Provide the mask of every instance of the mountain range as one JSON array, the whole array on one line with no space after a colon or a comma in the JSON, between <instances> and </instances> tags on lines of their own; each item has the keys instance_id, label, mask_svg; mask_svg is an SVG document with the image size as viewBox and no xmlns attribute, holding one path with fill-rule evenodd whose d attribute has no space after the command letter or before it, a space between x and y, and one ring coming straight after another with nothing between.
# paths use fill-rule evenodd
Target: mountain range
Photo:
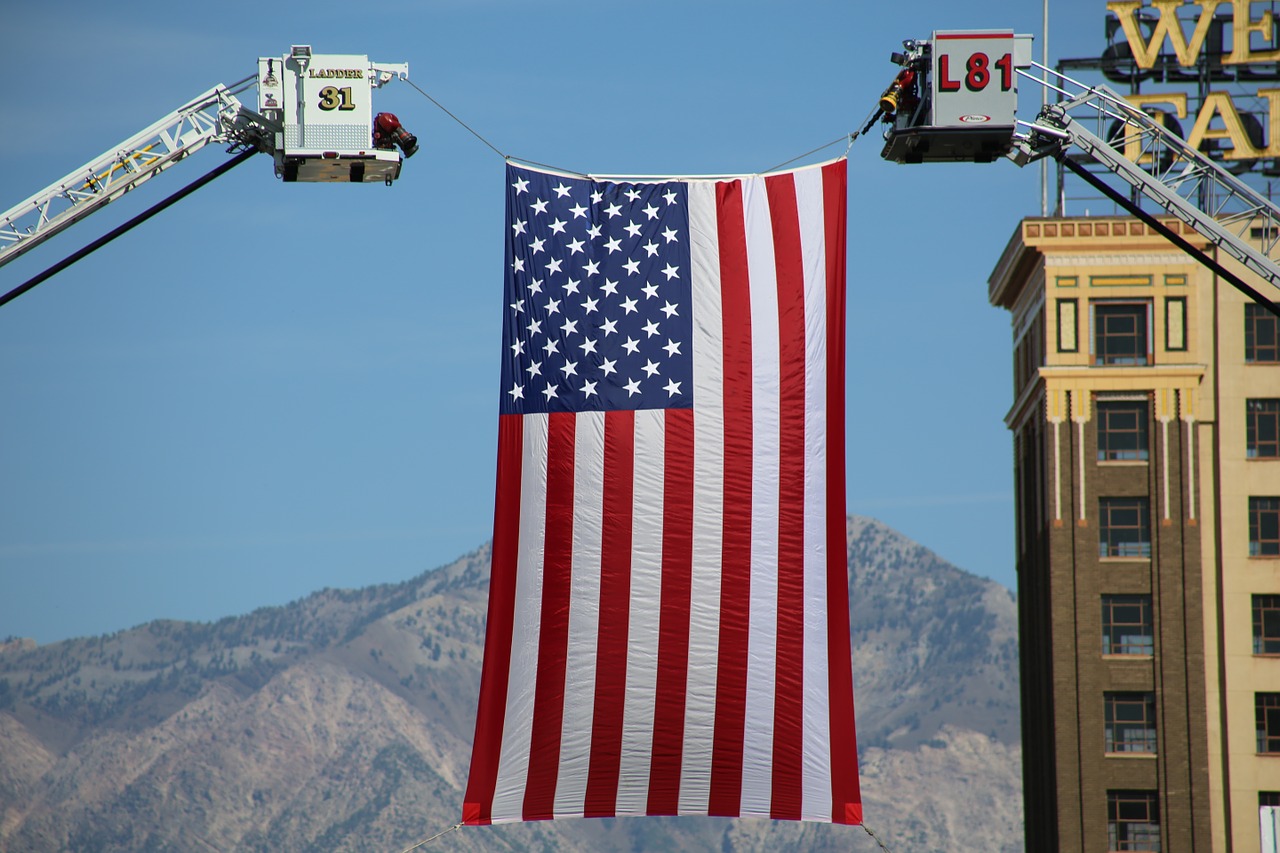
<instances>
[{"instance_id":1,"label":"mountain range","mask_svg":"<svg viewBox=\"0 0 1280 853\"><path fill-rule=\"evenodd\" d=\"M317 592L298 601L208 623L156 621L117 633L41 645L14 637L0 644L0 851L400 851L458 822L465 785L483 647L489 555L488 546L403 583ZM1006 588L968 573L872 519L848 519L850 600L860 766L867 827L894 853L1022 851L1016 607ZM438 850L875 851L878 842L858 827L702 818L631 818L461 828L423 847Z\"/></svg>"}]
</instances>

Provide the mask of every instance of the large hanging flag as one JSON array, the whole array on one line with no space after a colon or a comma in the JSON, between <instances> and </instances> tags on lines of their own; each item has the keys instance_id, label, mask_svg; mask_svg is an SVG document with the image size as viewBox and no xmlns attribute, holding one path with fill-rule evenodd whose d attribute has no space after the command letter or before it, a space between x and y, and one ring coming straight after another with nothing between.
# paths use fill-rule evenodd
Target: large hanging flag
<instances>
[{"instance_id":1,"label":"large hanging flag","mask_svg":"<svg viewBox=\"0 0 1280 853\"><path fill-rule=\"evenodd\" d=\"M847 163L840 161L790 172L720 180L590 179L509 166L497 485L490 599L475 741L463 817L468 825L577 816L672 815L748 816L855 824L861 821L854 726L846 570L844 482L844 289Z\"/></svg>"}]
</instances>

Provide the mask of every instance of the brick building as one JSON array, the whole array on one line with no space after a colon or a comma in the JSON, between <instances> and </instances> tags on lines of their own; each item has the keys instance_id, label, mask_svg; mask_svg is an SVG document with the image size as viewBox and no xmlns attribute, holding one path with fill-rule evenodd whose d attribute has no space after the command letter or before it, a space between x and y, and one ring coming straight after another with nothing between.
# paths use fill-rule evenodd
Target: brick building
<instances>
[{"instance_id":1,"label":"brick building","mask_svg":"<svg viewBox=\"0 0 1280 853\"><path fill-rule=\"evenodd\" d=\"M1011 312L1014 344L1013 404L1005 420L1014 437L1027 850L1052 851L1257 851L1280 802L1280 348L1275 317L1133 218L1024 219L990 276L989 299ZM1223 255L1217 261L1248 280L1248 274ZM1197 246L1205 240L1184 227L1183 236Z\"/></svg>"}]
</instances>

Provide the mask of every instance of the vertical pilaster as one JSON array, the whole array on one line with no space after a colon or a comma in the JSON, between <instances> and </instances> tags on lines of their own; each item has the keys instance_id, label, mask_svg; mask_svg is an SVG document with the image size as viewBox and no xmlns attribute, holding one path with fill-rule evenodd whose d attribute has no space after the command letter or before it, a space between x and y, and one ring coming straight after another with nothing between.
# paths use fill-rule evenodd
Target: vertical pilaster
<instances>
[{"instance_id":1,"label":"vertical pilaster","mask_svg":"<svg viewBox=\"0 0 1280 853\"><path fill-rule=\"evenodd\" d=\"M1067 395L1065 391L1060 389L1054 389L1046 392L1046 414L1048 422L1053 425L1054 481L1053 485L1054 495L1054 527L1063 527L1062 509L1061 427L1065 420L1068 407Z\"/></svg>"},{"instance_id":2,"label":"vertical pilaster","mask_svg":"<svg viewBox=\"0 0 1280 853\"><path fill-rule=\"evenodd\" d=\"M1086 503L1086 468L1085 425L1091 418L1091 396L1088 391L1076 390L1070 394L1072 418L1077 427L1079 471L1079 513L1077 519L1077 526L1088 527Z\"/></svg>"}]
</instances>

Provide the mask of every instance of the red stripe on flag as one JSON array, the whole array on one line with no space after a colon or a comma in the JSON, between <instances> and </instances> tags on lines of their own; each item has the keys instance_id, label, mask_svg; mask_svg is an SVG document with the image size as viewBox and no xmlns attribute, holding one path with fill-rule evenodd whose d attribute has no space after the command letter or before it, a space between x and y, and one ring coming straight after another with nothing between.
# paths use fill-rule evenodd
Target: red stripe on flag
<instances>
[{"instance_id":1,"label":"red stripe on flag","mask_svg":"<svg viewBox=\"0 0 1280 853\"><path fill-rule=\"evenodd\" d=\"M715 717L708 815L735 816L740 813L747 676L749 629L753 453L751 315L742 181L718 183L716 187L721 280L724 394L724 484L720 613Z\"/></svg>"},{"instance_id":2,"label":"red stripe on flag","mask_svg":"<svg viewBox=\"0 0 1280 853\"><path fill-rule=\"evenodd\" d=\"M803 688L804 657L805 431L806 326L802 248L794 176L787 174L765 179L773 230L778 303L780 378L780 421L778 491L777 618L771 806L771 818L799 820L802 816Z\"/></svg>"},{"instance_id":3,"label":"red stripe on flag","mask_svg":"<svg viewBox=\"0 0 1280 853\"><path fill-rule=\"evenodd\" d=\"M523 820L551 819L554 815L554 801L558 775L562 727L571 581L574 499L575 415L568 413L550 413L548 417L546 520L538 659L528 772L523 807Z\"/></svg>"},{"instance_id":4,"label":"red stripe on flag","mask_svg":"<svg viewBox=\"0 0 1280 853\"><path fill-rule=\"evenodd\" d=\"M847 199L847 173L845 160L822 167L827 275L827 533L828 672L833 806L832 819L835 823L857 824L862 820L857 763L850 648L845 499L845 409L844 386L845 343L845 280L846 258L845 210Z\"/></svg>"},{"instance_id":5,"label":"red stripe on flag","mask_svg":"<svg viewBox=\"0 0 1280 853\"><path fill-rule=\"evenodd\" d=\"M665 430L662 563L658 658L652 752L646 812L651 815L676 815L678 811L683 753L690 628L692 563L692 534L694 511L694 417L692 409L670 409L665 412Z\"/></svg>"},{"instance_id":6,"label":"red stripe on flag","mask_svg":"<svg viewBox=\"0 0 1280 853\"><path fill-rule=\"evenodd\" d=\"M473 750L462 820L467 824L489 824L492 818L491 812L499 764L509 679L519 545L520 507L524 421L520 416L508 415L499 417L496 495L487 625L480 694Z\"/></svg>"},{"instance_id":7,"label":"red stripe on flag","mask_svg":"<svg viewBox=\"0 0 1280 853\"><path fill-rule=\"evenodd\" d=\"M613 411L605 413L602 542L600 574L600 595L594 711L588 779L584 802L584 817L607 817L615 815L616 807L625 701L630 602L635 450L635 411Z\"/></svg>"}]
</instances>

